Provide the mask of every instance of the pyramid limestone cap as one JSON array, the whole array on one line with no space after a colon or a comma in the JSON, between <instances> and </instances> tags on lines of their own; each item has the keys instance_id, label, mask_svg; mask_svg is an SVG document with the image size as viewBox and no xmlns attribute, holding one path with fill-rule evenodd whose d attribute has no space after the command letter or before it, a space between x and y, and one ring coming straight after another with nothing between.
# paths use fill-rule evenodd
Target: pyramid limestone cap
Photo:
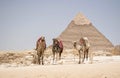
<instances>
[{"instance_id":1,"label":"pyramid limestone cap","mask_svg":"<svg viewBox=\"0 0 120 78\"><path fill-rule=\"evenodd\" d=\"M76 25L84 25L92 23L81 13L78 13L74 18L73 20Z\"/></svg>"}]
</instances>

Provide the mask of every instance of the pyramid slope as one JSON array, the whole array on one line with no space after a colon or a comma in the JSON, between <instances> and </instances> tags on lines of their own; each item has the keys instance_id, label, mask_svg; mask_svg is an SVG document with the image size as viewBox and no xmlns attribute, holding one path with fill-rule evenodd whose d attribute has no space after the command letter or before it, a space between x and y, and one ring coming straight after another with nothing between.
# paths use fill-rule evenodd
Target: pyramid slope
<instances>
[{"instance_id":1,"label":"pyramid slope","mask_svg":"<svg viewBox=\"0 0 120 78\"><path fill-rule=\"evenodd\" d=\"M103 51L111 49L113 46L111 42L101 33L96 29L88 19L84 16L80 14L78 14L70 23L66 29L62 32L58 38L59 38L63 41L64 47L64 48L71 49L73 48L73 43L74 41L78 41L81 37L88 37L89 40L91 45L91 49L94 50L103 50ZM82 20L85 20L81 22L78 22Z\"/></svg>"}]
</instances>

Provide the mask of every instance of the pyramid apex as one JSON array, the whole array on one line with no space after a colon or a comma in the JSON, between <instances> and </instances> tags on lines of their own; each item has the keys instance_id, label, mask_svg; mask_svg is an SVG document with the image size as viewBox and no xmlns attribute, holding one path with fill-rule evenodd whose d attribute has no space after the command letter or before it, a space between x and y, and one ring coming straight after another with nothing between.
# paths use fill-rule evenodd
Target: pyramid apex
<instances>
[{"instance_id":1,"label":"pyramid apex","mask_svg":"<svg viewBox=\"0 0 120 78\"><path fill-rule=\"evenodd\" d=\"M74 17L73 21L76 23L74 24L81 25L90 24L91 23L82 13L79 13Z\"/></svg>"}]
</instances>

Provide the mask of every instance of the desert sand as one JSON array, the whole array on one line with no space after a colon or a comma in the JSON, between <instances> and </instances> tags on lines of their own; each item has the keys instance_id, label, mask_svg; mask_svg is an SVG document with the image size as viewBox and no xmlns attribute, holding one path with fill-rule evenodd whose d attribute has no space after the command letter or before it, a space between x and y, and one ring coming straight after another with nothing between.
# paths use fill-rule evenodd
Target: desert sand
<instances>
[{"instance_id":1,"label":"desert sand","mask_svg":"<svg viewBox=\"0 0 120 78\"><path fill-rule=\"evenodd\" d=\"M63 64L61 65L62 64L52 65L53 64L47 65L33 65L29 66L15 67L6 67L0 66L0 78L120 78L120 56L98 56L93 58L93 64L90 64L86 62L85 64L79 64L75 63L67 64Z\"/></svg>"}]
</instances>

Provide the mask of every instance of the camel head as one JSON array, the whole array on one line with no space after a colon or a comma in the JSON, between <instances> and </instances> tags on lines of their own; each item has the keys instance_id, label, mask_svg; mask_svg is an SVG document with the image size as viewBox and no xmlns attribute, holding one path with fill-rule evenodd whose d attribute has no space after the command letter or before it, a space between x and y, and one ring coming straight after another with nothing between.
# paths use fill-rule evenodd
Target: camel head
<instances>
[{"instance_id":1,"label":"camel head","mask_svg":"<svg viewBox=\"0 0 120 78\"><path fill-rule=\"evenodd\" d=\"M53 44L56 45L58 44L58 40L55 38L51 39L53 40Z\"/></svg>"},{"instance_id":2,"label":"camel head","mask_svg":"<svg viewBox=\"0 0 120 78\"><path fill-rule=\"evenodd\" d=\"M76 46L77 42L75 40L73 43L74 48L76 48Z\"/></svg>"},{"instance_id":3,"label":"camel head","mask_svg":"<svg viewBox=\"0 0 120 78\"><path fill-rule=\"evenodd\" d=\"M42 42L45 41L45 37L43 36L41 36L41 40Z\"/></svg>"}]
</instances>

